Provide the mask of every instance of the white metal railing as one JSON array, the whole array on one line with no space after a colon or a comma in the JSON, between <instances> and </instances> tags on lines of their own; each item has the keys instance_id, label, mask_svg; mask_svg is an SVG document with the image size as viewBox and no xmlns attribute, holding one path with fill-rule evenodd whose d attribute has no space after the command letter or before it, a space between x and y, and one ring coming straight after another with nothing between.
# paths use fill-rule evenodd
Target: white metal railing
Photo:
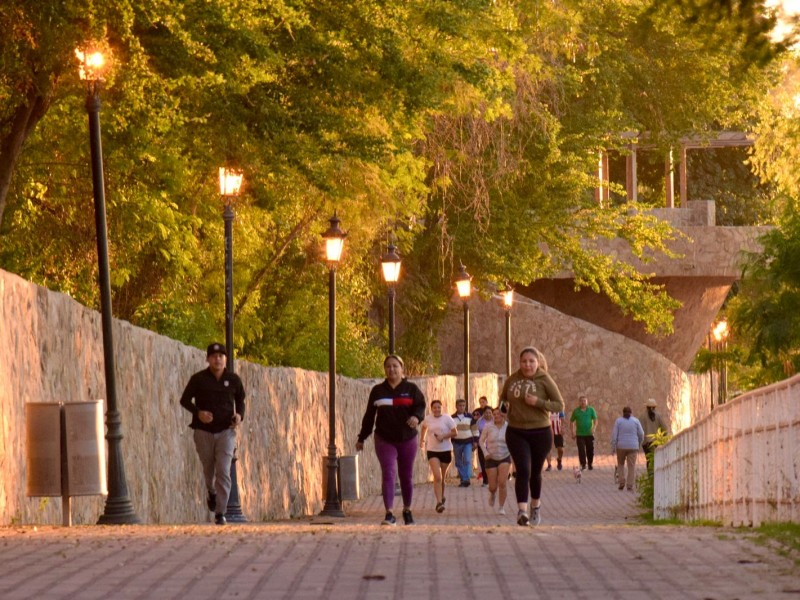
<instances>
[{"instance_id":1,"label":"white metal railing","mask_svg":"<svg viewBox=\"0 0 800 600\"><path fill-rule=\"evenodd\" d=\"M744 525L757 526L765 522L800 522L800 374L784 381L749 392L713 410L711 414L678 434L667 444L657 450L655 457L654 492L654 517L658 519L676 518L689 521L708 520L736 526Z\"/></svg>"}]
</instances>

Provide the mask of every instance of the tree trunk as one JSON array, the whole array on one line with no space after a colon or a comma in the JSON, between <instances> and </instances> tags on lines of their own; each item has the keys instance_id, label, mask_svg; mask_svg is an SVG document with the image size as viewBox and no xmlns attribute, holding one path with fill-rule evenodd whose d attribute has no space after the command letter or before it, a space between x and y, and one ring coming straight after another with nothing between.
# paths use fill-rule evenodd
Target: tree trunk
<instances>
[{"instance_id":1,"label":"tree trunk","mask_svg":"<svg viewBox=\"0 0 800 600\"><path fill-rule=\"evenodd\" d=\"M13 173L23 145L37 124L45 114L50 106L51 96L44 96L33 87L27 94L25 103L19 105L10 120L10 126L6 134L0 140L0 225L1 227Z\"/></svg>"}]
</instances>

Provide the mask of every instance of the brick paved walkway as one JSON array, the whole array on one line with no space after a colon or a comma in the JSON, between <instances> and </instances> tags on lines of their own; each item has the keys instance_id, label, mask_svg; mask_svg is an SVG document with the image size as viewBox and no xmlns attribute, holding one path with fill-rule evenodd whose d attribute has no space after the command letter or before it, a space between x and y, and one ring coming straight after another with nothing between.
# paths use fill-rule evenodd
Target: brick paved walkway
<instances>
[{"instance_id":1,"label":"brick paved walkway","mask_svg":"<svg viewBox=\"0 0 800 600\"><path fill-rule=\"evenodd\" d=\"M542 526L522 529L514 524L514 505L509 501L507 517L498 517L487 507L485 487L448 488L446 513L434 513L431 486L418 486L414 504L417 527L380 527L383 507L379 497L369 497L347 508L348 518L331 526L319 518L277 523L216 527L212 525L54 528L12 527L0 529L0 599L191 598L382 599L470 599L477 598L696 599L800 598L800 576L792 561L753 543L745 531L704 527L646 526L637 524L635 494L615 489L609 458L603 456L594 472L585 471L580 486L574 482L571 458L562 472L545 473Z\"/></svg>"}]
</instances>

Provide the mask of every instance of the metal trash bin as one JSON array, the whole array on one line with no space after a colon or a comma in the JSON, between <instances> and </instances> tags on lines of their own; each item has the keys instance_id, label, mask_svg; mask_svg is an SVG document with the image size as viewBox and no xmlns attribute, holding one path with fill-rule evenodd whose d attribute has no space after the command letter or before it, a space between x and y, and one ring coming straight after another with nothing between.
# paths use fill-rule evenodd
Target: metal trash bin
<instances>
[{"instance_id":1,"label":"metal trash bin","mask_svg":"<svg viewBox=\"0 0 800 600\"><path fill-rule=\"evenodd\" d=\"M26 493L27 497L50 496L61 496L62 490L61 403L26 403L26 446L27 466Z\"/></svg>"},{"instance_id":2,"label":"metal trash bin","mask_svg":"<svg viewBox=\"0 0 800 600\"><path fill-rule=\"evenodd\" d=\"M98 495L107 495L106 443L104 438L103 405L101 400L67 403L63 405L65 422L66 462L67 470L66 491L69 496Z\"/></svg>"},{"instance_id":3,"label":"metal trash bin","mask_svg":"<svg viewBox=\"0 0 800 600\"><path fill-rule=\"evenodd\" d=\"M65 527L71 524L70 497L85 495L107 495L106 447L104 437L103 400L63 403L26 403L26 446L27 468L26 492L28 497L43 496L62 496L62 520Z\"/></svg>"},{"instance_id":4,"label":"metal trash bin","mask_svg":"<svg viewBox=\"0 0 800 600\"><path fill-rule=\"evenodd\" d=\"M342 501L355 501L360 499L359 468L359 455L347 455L339 457L339 464L340 496Z\"/></svg>"}]
</instances>

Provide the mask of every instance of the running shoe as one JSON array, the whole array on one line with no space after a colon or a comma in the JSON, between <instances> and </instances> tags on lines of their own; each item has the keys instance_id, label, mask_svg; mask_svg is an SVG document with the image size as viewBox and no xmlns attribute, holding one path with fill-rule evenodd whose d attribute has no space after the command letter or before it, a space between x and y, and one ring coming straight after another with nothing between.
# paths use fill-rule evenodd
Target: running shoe
<instances>
[{"instance_id":1,"label":"running shoe","mask_svg":"<svg viewBox=\"0 0 800 600\"><path fill-rule=\"evenodd\" d=\"M521 510L518 513L517 522L519 526L528 526L530 521L528 516L526 512Z\"/></svg>"},{"instance_id":2,"label":"running shoe","mask_svg":"<svg viewBox=\"0 0 800 600\"><path fill-rule=\"evenodd\" d=\"M498 510L497 513L499 515L506 515L505 508L501 506Z\"/></svg>"},{"instance_id":3,"label":"running shoe","mask_svg":"<svg viewBox=\"0 0 800 600\"><path fill-rule=\"evenodd\" d=\"M414 525L415 523L414 519L413 518L412 511L409 509L403 509L402 514L403 520L405 525Z\"/></svg>"},{"instance_id":4,"label":"running shoe","mask_svg":"<svg viewBox=\"0 0 800 600\"><path fill-rule=\"evenodd\" d=\"M392 526L396 525L396 519L391 511L387 512L386 511L385 517L381 524L381 525L385 525Z\"/></svg>"},{"instance_id":5,"label":"running shoe","mask_svg":"<svg viewBox=\"0 0 800 600\"><path fill-rule=\"evenodd\" d=\"M541 522L540 510L540 506L532 508L532 514L530 522L531 526L538 526Z\"/></svg>"}]
</instances>

